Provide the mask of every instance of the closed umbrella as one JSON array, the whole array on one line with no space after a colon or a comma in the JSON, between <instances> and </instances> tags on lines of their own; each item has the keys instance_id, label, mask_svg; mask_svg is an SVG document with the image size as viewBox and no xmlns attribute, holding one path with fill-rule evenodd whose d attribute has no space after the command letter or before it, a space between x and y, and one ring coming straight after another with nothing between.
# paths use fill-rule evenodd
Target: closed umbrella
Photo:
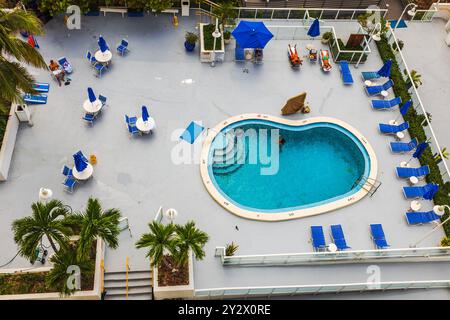
<instances>
[{"instance_id":1,"label":"closed umbrella","mask_svg":"<svg viewBox=\"0 0 450 320\"><path fill-rule=\"evenodd\" d=\"M400 117L401 116L405 116L410 107L412 103L412 101L411 99L407 101L400 107L399 112L400 110L400 115L395 119L395 123Z\"/></svg>"},{"instance_id":2,"label":"closed umbrella","mask_svg":"<svg viewBox=\"0 0 450 320\"><path fill-rule=\"evenodd\" d=\"M428 186L428 190L423 196L424 199L427 200L432 200L438 191L439 190L439 186L435 184L430 184L426 186Z\"/></svg>"},{"instance_id":3,"label":"closed umbrella","mask_svg":"<svg viewBox=\"0 0 450 320\"><path fill-rule=\"evenodd\" d=\"M267 28L263 22L240 21L239 25L233 30L232 34L241 48L253 48L255 49L260 48L264 48L267 43L272 39L273 35Z\"/></svg>"},{"instance_id":4,"label":"closed umbrella","mask_svg":"<svg viewBox=\"0 0 450 320\"><path fill-rule=\"evenodd\" d=\"M312 37L316 37L320 35L320 26L319 19L316 18L311 25L307 33L308 36Z\"/></svg>"},{"instance_id":5,"label":"closed umbrella","mask_svg":"<svg viewBox=\"0 0 450 320\"><path fill-rule=\"evenodd\" d=\"M109 48L105 40L102 35L100 35L98 40L98 44L101 51L103 53L108 50L109 50Z\"/></svg>"},{"instance_id":6,"label":"closed umbrella","mask_svg":"<svg viewBox=\"0 0 450 320\"><path fill-rule=\"evenodd\" d=\"M420 158L427 147L428 146L428 142L423 142L419 144L415 151L413 155L413 157L418 159Z\"/></svg>"},{"instance_id":7,"label":"closed umbrella","mask_svg":"<svg viewBox=\"0 0 450 320\"><path fill-rule=\"evenodd\" d=\"M377 72L379 76L384 77L389 77L390 75L392 63L392 60L390 59L386 61L385 62L381 69Z\"/></svg>"},{"instance_id":8,"label":"closed umbrella","mask_svg":"<svg viewBox=\"0 0 450 320\"><path fill-rule=\"evenodd\" d=\"M148 121L149 117L149 115L148 110L146 106L142 106L142 118L144 122Z\"/></svg>"},{"instance_id":9,"label":"closed umbrella","mask_svg":"<svg viewBox=\"0 0 450 320\"><path fill-rule=\"evenodd\" d=\"M88 97L90 102L93 103L97 100L97 99L94 93L92 88L90 87L89 86L87 90L88 92Z\"/></svg>"},{"instance_id":10,"label":"closed umbrella","mask_svg":"<svg viewBox=\"0 0 450 320\"><path fill-rule=\"evenodd\" d=\"M77 153L73 155L76 171L81 172L86 169L87 165L87 164L83 159L81 155Z\"/></svg>"}]
</instances>

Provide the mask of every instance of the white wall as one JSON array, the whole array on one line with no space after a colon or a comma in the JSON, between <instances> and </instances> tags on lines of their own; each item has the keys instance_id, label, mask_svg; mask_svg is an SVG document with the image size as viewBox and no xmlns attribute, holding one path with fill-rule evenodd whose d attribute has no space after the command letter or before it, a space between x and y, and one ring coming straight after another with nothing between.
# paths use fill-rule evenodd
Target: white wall
<instances>
[{"instance_id":1,"label":"white wall","mask_svg":"<svg viewBox=\"0 0 450 320\"><path fill-rule=\"evenodd\" d=\"M8 177L8 174L13 153L16 140L17 133L19 126L19 121L17 117L14 112L15 110L15 105L13 104L10 111L6 129L2 144L0 151L0 181L6 181Z\"/></svg>"}]
</instances>

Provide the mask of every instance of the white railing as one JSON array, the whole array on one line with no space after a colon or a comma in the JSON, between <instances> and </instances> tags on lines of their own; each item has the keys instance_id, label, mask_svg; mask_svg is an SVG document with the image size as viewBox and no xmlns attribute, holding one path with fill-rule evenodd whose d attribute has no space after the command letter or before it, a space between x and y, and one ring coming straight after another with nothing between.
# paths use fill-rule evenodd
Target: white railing
<instances>
[{"instance_id":1,"label":"white railing","mask_svg":"<svg viewBox=\"0 0 450 320\"><path fill-rule=\"evenodd\" d=\"M416 110L417 114L424 116L423 128L428 139L431 140L430 147L434 155L435 154L439 154L442 160L438 165L439 169L444 180L443 182L450 181L450 172L447 164L445 158L442 153L442 149L438 141L433 129L425 107L421 99L417 89L414 84L409 88L409 93L413 102L414 109ZM413 83L413 80L411 76L410 70L402 53L401 50L395 50L394 54L401 73L406 81ZM391 47L399 48L399 43L391 27L386 34L387 41ZM406 73L402 72L406 69Z\"/></svg>"},{"instance_id":2,"label":"white railing","mask_svg":"<svg viewBox=\"0 0 450 320\"><path fill-rule=\"evenodd\" d=\"M388 9L360 9L350 8L346 9L332 8L265 8L235 7L235 19L242 19L275 20L303 20L311 18L318 18L322 20L339 20L346 21L357 20L357 16L364 14L369 10L373 12L378 12L382 17L386 16ZM205 1L205 0L199 3L199 8L213 15L213 8L219 6L211 1Z\"/></svg>"},{"instance_id":3,"label":"white railing","mask_svg":"<svg viewBox=\"0 0 450 320\"><path fill-rule=\"evenodd\" d=\"M305 294L334 293L349 292L362 292L407 289L441 289L450 287L450 280L432 280L428 281L400 281L386 282L364 283L325 284L309 285L275 286L243 287L216 288L195 290L194 294L196 299L214 299L256 297L287 296L291 296Z\"/></svg>"},{"instance_id":4,"label":"white railing","mask_svg":"<svg viewBox=\"0 0 450 320\"><path fill-rule=\"evenodd\" d=\"M318 252L296 253L274 254L226 256L224 247L216 247L215 252L215 256L221 259L222 265L227 266L285 266L304 265L333 264L340 263L344 264L357 263L367 263L376 262L380 263L399 262L425 262L450 261L450 247L409 248L373 250L358 250L330 252Z\"/></svg>"}]
</instances>

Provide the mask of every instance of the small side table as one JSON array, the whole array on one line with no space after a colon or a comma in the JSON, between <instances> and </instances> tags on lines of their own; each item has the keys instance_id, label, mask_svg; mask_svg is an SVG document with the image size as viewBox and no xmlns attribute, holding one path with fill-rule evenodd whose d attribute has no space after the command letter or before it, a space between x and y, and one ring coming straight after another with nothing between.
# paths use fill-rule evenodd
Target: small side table
<instances>
[{"instance_id":1,"label":"small side table","mask_svg":"<svg viewBox=\"0 0 450 320\"><path fill-rule=\"evenodd\" d=\"M419 201L415 200L413 201L411 201L410 207L411 211L416 212L420 210L421 208L421 203Z\"/></svg>"},{"instance_id":2,"label":"small side table","mask_svg":"<svg viewBox=\"0 0 450 320\"><path fill-rule=\"evenodd\" d=\"M388 123L391 125L397 125L398 124L396 120L390 120Z\"/></svg>"},{"instance_id":3,"label":"small side table","mask_svg":"<svg viewBox=\"0 0 450 320\"><path fill-rule=\"evenodd\" d=\"M367 86L372 86L372 82L369 80L367 80L363 83Z\"/></svg>"},{"instance_id":4,"label":"small side table","mask_svg":"<svg viewBox=\"0 0 450 320\"><path fill-rule=\"evenodd\" d=\"M396 139L398 140L402 140L405 136L406 135L402 132L397 132L396 135Z\"/></svg>"},{"instance_id":5,"label":"small side table","mask_svg":"<svg viewBox=\"0 0 450 320\"><path fill-rule=\"evenodd\" d=\"M337 247L334 243L330 243L327 247L328 251L333 253L337 252Z\"/></svg>"},{"instance_id":6,"label":"small side table","mask_svg":"<svg viewBox=\"0 0 450 320\"><path fill-rule=\"evenodd\" d=\"M413 185L417 184L419 181L419 179L417 177L413 176L412 175L409 179L410 184Z\"/></svg>"},{"instance_id":7,"label":"small side table","mask_svg":"<svg viewBox=\"0 0 450 320\"><path fill-rule=\"evenodd\" d=\"M387 91L384 90L380 92L380 93L383 98L384 99L388 98L389 94Z\"/></svg>"},{"instance_id":8,"label":"small side table","mask_svg":"<svg viewBox=\"0 0 450 320\"><path fill-rule=\"evenodd\" d=\"M405 161L403 161L400 163L400 167L407 168L405 167L410 167L409 163Z\"/></svg>"}]
</instances>

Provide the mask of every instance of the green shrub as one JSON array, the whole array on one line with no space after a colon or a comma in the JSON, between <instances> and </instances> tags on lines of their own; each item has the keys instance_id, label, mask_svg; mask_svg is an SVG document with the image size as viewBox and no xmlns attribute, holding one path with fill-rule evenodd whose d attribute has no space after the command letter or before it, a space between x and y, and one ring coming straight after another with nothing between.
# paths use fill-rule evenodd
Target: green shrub
<instances>
[{"instance_id":1,"label":"green shrub","mask_svg":"<svg viewBox=\"0 0 450 320\"><path fill-rule=\"evenodd\" d=\"M406 82L403 77L402 73L395 59L395 56L390 45L386 37L382 35L381 40L376 43L381 57L383 61L390 59L392 60L391 77L394 83L393 89L396 96L400 96L403 102L411 99ZM444 184L444 182L441 173L432 153L431 148L427 148L419 160L422 165L428 165L430 168L430 174L427 175L426 180L429 183L434 183L440 186L438 193L434 197L434 203L438 205L449 204L450 200L449 193L450 189L450 185L448 182ZM420 142L427 141L427 136L421 123L423 120L423 116L418 115L414 108L410 108L404 117L404 121L408 121L410 126L408 130L411 137L416 138ZM443 227L446 235L450 237L450 223L446 223ZM448 218L448 213L445 213L441 219L443 221Z\"/></svg>"},{"instance_id":2,"label":"green shrub","mask_svg":"<svg viewBox=\"0 0 450 320\"><path fill-rule=\"evenodd\" d=\"M214 46L214 38L212 35L215 29L215 25L213 24L208 24L203 27L204 49L207 50L213 50ZM216 39L216 49L217 51L222 50L222 48L221 37Z\"/></svg>"}]
</instances>

